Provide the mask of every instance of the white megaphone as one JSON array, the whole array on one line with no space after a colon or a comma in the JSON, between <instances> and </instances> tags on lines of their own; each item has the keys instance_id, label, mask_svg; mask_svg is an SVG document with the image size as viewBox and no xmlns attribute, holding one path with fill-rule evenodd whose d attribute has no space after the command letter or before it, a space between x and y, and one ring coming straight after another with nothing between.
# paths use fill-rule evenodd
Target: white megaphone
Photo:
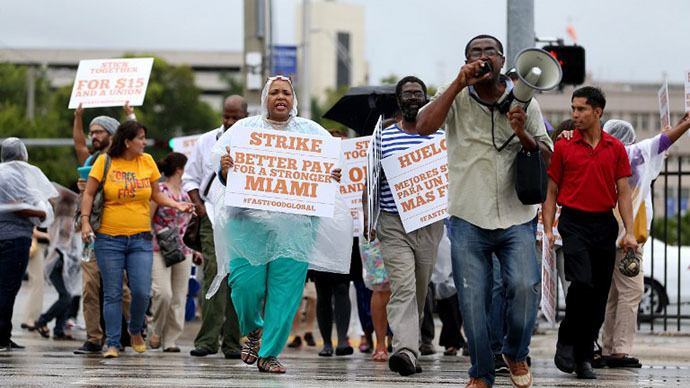
<instances>
[{"instance_id":1,"label":"white megaphone","mask_svg":"<svg viewBox=\"0 0 690 388\"><path fill-rule=\"evenodd\" d=\"M513 104L521 104L525 106L529 103L536 91L547 91L552 89L559 85L562 77L562 69L556 58L544 50L537 48L527 48L520 51L517 55L515 60L517 73L519 80L511 92L501 104L500 102L501 110L505 114Z\"/></svg>"}]
</instances>

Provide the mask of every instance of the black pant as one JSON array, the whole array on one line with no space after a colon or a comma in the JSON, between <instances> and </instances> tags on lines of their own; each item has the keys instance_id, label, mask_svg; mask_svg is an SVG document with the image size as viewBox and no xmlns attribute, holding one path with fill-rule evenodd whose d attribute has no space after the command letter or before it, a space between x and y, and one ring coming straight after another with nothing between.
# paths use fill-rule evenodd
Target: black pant
<instances>
[{"instance_id":1,"label":"black pant","mask_svg":"<svg viewBox=\"0 0 690 388\"><path fill-rule=\"evenodd\" d=\"M434 283L430 283L428 287L427 296L425 301L424 312L422 323L420 328L421 334L421 340L423 344L432 344L434 336L435 328L433 317L434 293L435 295L433 284Z\"/></svg>"},{"instance_id":2,"label":"black pant","mask_svg":"<svg viewBox=\"0 0 690 388\"><path fill-rule=\"evenodd\" d=\"M615 259L615 243L618 232L618 224L611 211L601 213L585 212L569 208L563 207L560 218L558 229L563 239L563 249L565 261L565 277L571 282L566 299L566 314L560 325L558 339L561 344L574 345L576 362L591 361L593 356L593 344L597 337L599 328L603 323Z\"/></svg>"},{"instance_id":3,"label":"black pant","mask_svg":"<svg viewBox=\"0 0 690 388\"><path fill-rule=\"evenodd\" d=\"M466 341L461 331L462 323L462 317L459 308L459 304L458 295L456 294L448 298L437 300L437 306L439 317L442 323L442 328L439 339L439 345L443 346L446 348L453 347L459 349L465 345Z\"/></svg>"},{"instance_id":4,"label":"black pant","mask_svg":"<svg viewBox=\"0 0 690 388\"><path fill-rule=\"evenodd\" d=\"M64 263L62 254L58 251L59 257L54 267L49 276L51 282L58 293L58 298L48 310L39 317L38 326L44 326L55 318L56 322L53 330L54 334L58 336L64 335L65 324L68 318L72 302L72 297L65 287L62 271Z\"/></svg>"},{"instance_id":5,"label":"black pant","mask_svg":"<svg viewBox=\"0 0 690 388\"><path fill-rule=\"evenodd\" d=\"M26 270L28 264L31 242L31 238L16 238L12 239L0 240L0 346L9 346L11 337L13 308L16 296L21 286L21 282Z\"/></svg>"},{"instance_id":6,"label":"black pant","mask_svg":"<svg viewBox=\"0 0 690 388\"><path fill-rule=\"evenodd\" d=\"M313 275L317 295L316 314L319 327L325 346L332 346L331 336L334 317L338 336L338 347L343 347L347 346L347 335L351 310L349 291L350 275L345 275L325 272L313 271Z\"/></svg>"}]
</instances>

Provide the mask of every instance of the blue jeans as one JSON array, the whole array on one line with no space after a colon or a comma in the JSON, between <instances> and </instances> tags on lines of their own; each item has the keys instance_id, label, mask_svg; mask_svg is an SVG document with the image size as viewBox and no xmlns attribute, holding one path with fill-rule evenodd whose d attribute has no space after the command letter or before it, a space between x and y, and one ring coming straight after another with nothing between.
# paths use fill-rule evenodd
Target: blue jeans
<instances>
[{"instance_id":1,"label":"blue jeans","mask_svg":"<svg viewBox=\"0 0 690 388\"><path fill-rule=\"evenodd\" d=\"M540 286L540 277L536 257L535 240L531 221L504 229L488 230L476 226L456 217L450 217L450 225L451 253L454 279L456 286L465 328L472 366L469 371L469 376L480 378L492 387L495 379L495 370L489 330L492 293L494 284L492 254L496 255L500 264L505 296L505 323L507 328L502 352L512 361L525 361L535 322L537 303L537 293Z\"/></svg>"},{"instance_id":2,"label":"blue jeans","mask_svg":"<svg viewBox=\"0 0 690 388\"><path fill-rule=\"evenodd\" d=\"M18 238L0 240L0 346L6 346L10 345L13 309L16 296L21 286L22 278L26 270L29 258L29 254L31 243L31 238L24 237Z\"/></svg>"},{"instance_id":3,"label":"blue jeans","mask_svg":"<svg viewBox=\"0 0 690 388\"><path fill-rule=\"evenodd\" d=\"M105 234L97 233L94 248L96 259L101 275L103 285L104 315L106 334L106 343L108 347L120 348L120 339L122 328L122 311L123 273L126 269L132 297L130 308L129 332L133 334L139 334L142 330L145 320L145 313L148 306L152 279L152 255L153 249L151 233L141 233L130 236L113 236Z\"/></svg>"}]
</instances>

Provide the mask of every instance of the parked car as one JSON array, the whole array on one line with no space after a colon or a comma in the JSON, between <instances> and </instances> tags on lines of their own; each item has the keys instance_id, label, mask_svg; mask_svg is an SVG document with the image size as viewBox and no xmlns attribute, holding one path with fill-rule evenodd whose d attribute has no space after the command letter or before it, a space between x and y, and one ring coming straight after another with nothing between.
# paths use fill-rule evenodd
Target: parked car
<instances>
[{"instance_id":1,"label":"parked car","mask_svg":"<svg viewBox=\"0 0 690 388\"><path fill-rule=\"evenodd\" d=\"M644 280L644 293L639 306L638 319L642 321L650 321L652 311L657 315L663 314L664 306L690 303L690 246L680 246L680 259L678 246L665 245L663 241L655 239L646 242L644 246L643 262ZM675 314L675 310L670 312L667 307L668 314ZM680 295L677 293L680 280ZM654 254L652 258L652 249Z\"/></svg>"}]
</instances>

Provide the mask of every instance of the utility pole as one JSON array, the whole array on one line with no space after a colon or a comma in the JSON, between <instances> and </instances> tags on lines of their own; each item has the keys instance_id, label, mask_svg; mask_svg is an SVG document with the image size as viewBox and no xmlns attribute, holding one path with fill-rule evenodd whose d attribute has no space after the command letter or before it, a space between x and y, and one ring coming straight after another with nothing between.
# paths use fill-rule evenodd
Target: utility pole
<instances>
[{"instance_id":1,"label":"utility pole","mask_svg":"<svg viewBox=\"0 0 690 388\"><path fill-rule=\"evenodd\" d=\"M506 68L509 69L515 66L515 57L520 50L535 46L534 17L534 0L507 0L507 41Z\"/></svg>"},{"instance_id":2,"label":"utility pole","mask_svg":"<svg viewBox=\"0 0 690 388\"><path fill-rule=\"evenodd\" d=\"M311 9L310 0L303 0L302 9L302 39L301 52L302 56L300 65L298 70L299 74L299 108L300 116L311 119L311 93L310 70L310 59L311 23Z\"/></svg>"},{"instance_id":3,"label":"utility pole","mask_svg":"<svg viewBox=\"0 0 690 388\"><path fill-rule=\"evenodd\" d=\"M36 69L33 65L29 65L26 72L27 86L26 116L29 120L33 120L35 116L35 95L36 73Z\"/></svg>"},{"instance_id":4,"label":"utility pole","mask_svg":"<svg viewBox=\"0 0 690 388\"><path fill-rule=\"evenodd\" d=\"M248 103L248 109L250 114L260 114L260 97L261 90L265 82L267 72L266 65L266 33L267 29L266 25L265 0L244 0L244 65L243 69L244 81L244 96Z\"/></svg>"}]
</instances>

